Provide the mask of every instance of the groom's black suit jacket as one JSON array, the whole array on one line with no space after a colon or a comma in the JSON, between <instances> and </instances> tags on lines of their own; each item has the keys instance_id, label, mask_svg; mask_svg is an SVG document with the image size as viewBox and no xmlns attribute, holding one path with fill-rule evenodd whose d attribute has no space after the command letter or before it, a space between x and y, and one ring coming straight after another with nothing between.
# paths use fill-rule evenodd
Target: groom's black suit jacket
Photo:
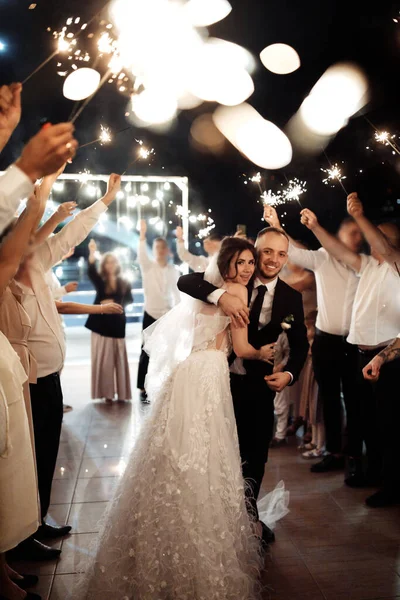
<instances>
[{"instance_id":1,"label":"groom's black suit jacket","mask_svg":"<svg viewBox=\"0 0 400 600\"><path fill-rule=\"evenodd\" d=\"M290 372L294 378L293 383L298 379L306 359L309 347L306 328L304 324L304 314L301 294L278 278L276 286L272 308L271 321L260 330L249 327L249 343L257 349L264 345L275 342L282 331L281 323L291 314L294 318L291 329L287 331L290 348L290 355L285 370ZM178 290L206 303L207 297L218 288L204 280L204 273L193 273L181 277L178 282ZM272 366L265 362L256 360L249 360L244 363L248 375L262 378L272 373ZM249 305L254 287L249 283L248 290ZM229 362L233 362L236 356L232 355Z\"/></svg>"}]
</instances>

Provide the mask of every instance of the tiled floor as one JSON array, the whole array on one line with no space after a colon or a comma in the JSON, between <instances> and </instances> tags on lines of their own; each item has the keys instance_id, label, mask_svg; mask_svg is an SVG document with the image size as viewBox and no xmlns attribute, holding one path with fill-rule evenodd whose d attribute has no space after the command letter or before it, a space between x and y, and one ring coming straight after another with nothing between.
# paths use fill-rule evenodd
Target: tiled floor
<instances>
[{"instance_id":1,"label":"tiled floor","mask_svg":"<svg viewBox=\"0 0 400 600\"><path fill-rule=\"evenodd\" d=\"M363 600L400 598L400 509L370 510L362 503L367 492L348 490L343 484L342 474L315 475L309 472L309 464L300 457L295 445L271 451L263 489L270 490L282 478L291 493L290 514L277 526L276 535L277 539L266 562L266 578L269 588L264 597L270 600ZM72 527L72 535L55 545L63 548L60 561L38 565L17 565L23 572L38 573L41 581L35 590L45 600L65 600L76 575L77 565L82 563L98 530L98 524L111 497L117 480L124 470L125 462L140 427L142 410L137 396L131 404L118 403L108 406L90 401L88 365L66 366L63 375L65 401L74 406L74 410L65 416L62 440L50 512L51 520L59 524L69 523ZM133 364L131 381L135 381L135 369Z\"/></svg>"}]
</instances>

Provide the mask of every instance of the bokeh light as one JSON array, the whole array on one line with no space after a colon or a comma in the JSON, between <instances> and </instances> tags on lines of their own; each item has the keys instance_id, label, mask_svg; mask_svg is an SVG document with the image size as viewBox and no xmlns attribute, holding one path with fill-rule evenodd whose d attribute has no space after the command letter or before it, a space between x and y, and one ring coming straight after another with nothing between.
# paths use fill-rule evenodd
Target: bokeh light
<instances>
[{"instance_id":1,"label":"bokeh light","mask_svg":"<svg viewBox=\"0 0 400 600\"><path fill-rule=\"evenodd\" d=\"M84 100L93 94L97 89L100 82L100 73L94 69L88 68L81 68L74 71L66 78L63 88L63 93L65 97L71 100L76 101Z\"/></svg>"},{"instance_id":2,"label":"bokeh light","mask_svg":"<svg viewBox=\"0 0 400 600\"><path fill-rule=\"evenodd\" d=\"M277 43L268 46L261 51L260 56L260 60L266 69L276 74L288 74L297 70L301 64L299 55L294 48L286 44L281 43Z\"/></svg>"},{"instance_id":3,"label":"bokeh light","mask_svg":"<svg viewBox=\"0 0 400 600\"><path fill-rule=\"evenodd\" d=\"M246 103L233 107L221 107L216 110L213 116L214 122L221 133L243 154L257 166L268 169L278 169L290 164L292 157L292 148L289 139L278 127L271 122L264 119L253 107Z\"/></svg>"}]
</instances>

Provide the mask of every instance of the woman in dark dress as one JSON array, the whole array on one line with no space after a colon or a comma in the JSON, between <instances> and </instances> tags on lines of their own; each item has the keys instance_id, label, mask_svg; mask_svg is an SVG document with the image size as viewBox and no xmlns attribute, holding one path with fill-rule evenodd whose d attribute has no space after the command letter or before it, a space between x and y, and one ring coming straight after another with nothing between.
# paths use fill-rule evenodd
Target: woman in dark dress
<instances>
[{"instance_id":1,"label":"woman in dark dress","mask_svg":"<svg viewBox=\"0 0 400 600\"><path fill-rule=\"evenodd\" d=\"M85 326L92 331L91 338L92 373L92 399L104 398L109 402L113 400L116 393L118 400L128 400L132 399L129 368L125 340L126 318L125 313L108 315L90 315ZM116 257L109 252L102 257L100 264L100 270L97 269L95 255L97 248L95 241L91 240L89 244L89 254L88 275L96 290L95 304L106 304L110 302L114 302L124 307L133 302L130 284L120 277L121 266Z\"/></svg>"}]
</instances>

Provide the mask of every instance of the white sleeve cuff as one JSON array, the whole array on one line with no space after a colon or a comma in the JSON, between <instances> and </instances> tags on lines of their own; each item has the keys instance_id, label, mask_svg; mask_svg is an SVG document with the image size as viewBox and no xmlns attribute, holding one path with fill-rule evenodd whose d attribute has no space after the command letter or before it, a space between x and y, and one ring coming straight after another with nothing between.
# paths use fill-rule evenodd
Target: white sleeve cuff
<instances>
[{"instance_id":1,"label":"white sleeve cuff","mask_svg":"<svg viewBox=\"0 0 400 600\"><path fill-rule=\"evenodd\" d=\"M214 304L217 306L219 301L221 297L225 292L227 290L218 289L213 292L207 297L207 301L212 304Z\"/></svg>"},{"instance_id":2,"label":"white sleeve cuff","mask_svg":"<svg viewBox=\"0 0 400 600\"><path fill-rule=\"evenodd\" d=\"M34 189L34 185L24 172L13 163L0 178L0 230L3 230L11 221L15 215L21 201L30 196Z\"/></svg>"},{"instance_id":3,"label":"white sleeve cuff","mask_svg":"<svg viewBox=\"0 0 400 600\"><path fill-rule=\"evenodd\" d=\"M285 371L285 373L289 374L289 375L291 379L290 383L287 385L291 385L293 382L294 378L292 374L293 373L288 372L290 371Z\"/></svg>"}]
</instances>

